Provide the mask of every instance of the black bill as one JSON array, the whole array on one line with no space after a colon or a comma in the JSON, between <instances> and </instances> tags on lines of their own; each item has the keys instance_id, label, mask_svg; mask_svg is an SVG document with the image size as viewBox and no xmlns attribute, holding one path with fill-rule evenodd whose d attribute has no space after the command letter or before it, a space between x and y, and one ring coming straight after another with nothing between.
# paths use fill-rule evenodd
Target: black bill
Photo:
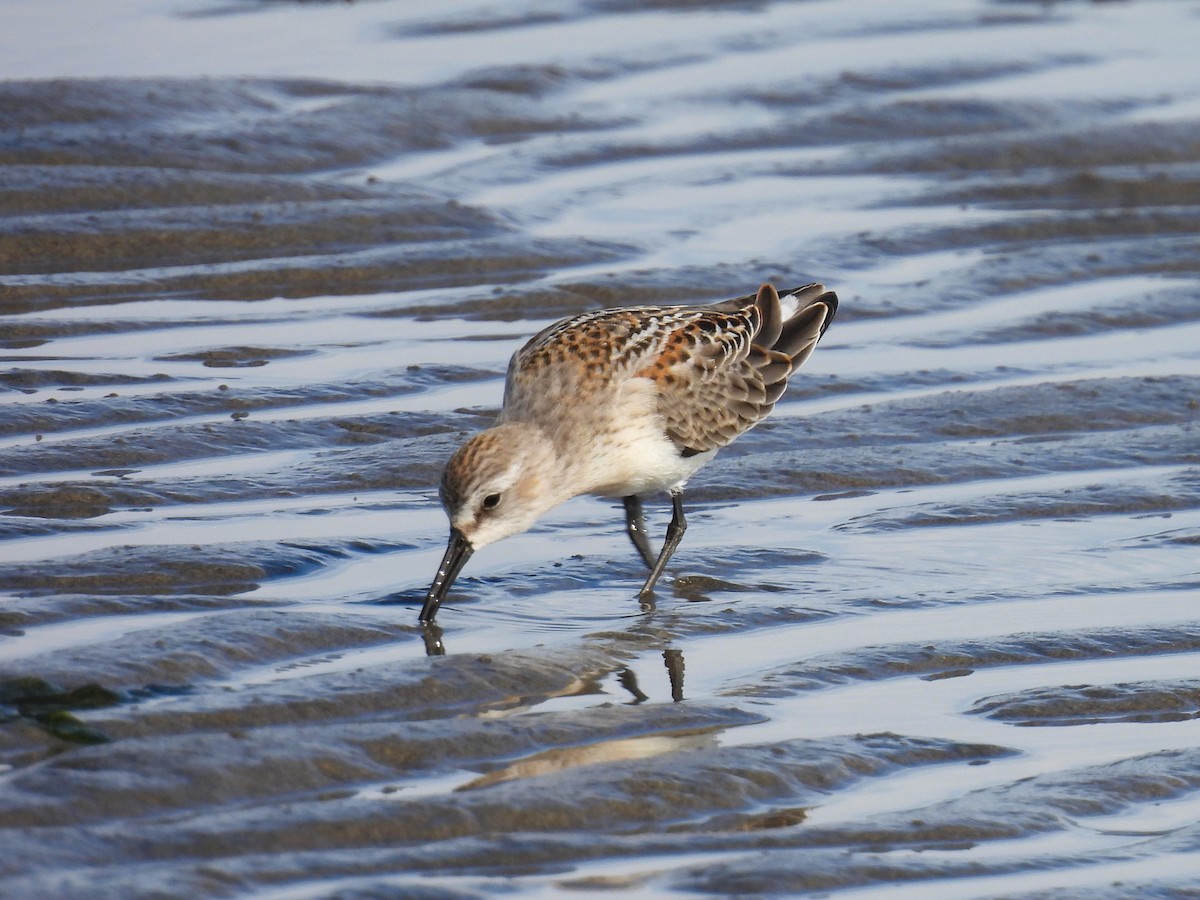
<instances>
[{"instance_id":1,"label":"black bill","mask_svg":"<svg viewBox=\"0 0 1200 900\"><path fill-rule=\"evenodd\" d=\"M474 549L460 531L452 528L447 549L438 569L434 580L428 592L419 616L420 622L432 622L445 596L463 567L472 554Z\"/></svg>"}]
</instances>

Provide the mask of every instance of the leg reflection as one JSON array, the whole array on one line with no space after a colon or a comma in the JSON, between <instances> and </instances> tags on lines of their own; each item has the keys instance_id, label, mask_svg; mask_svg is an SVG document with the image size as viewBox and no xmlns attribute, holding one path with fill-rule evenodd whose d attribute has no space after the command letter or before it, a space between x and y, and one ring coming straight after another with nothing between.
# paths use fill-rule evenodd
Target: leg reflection
<instances>
[{"instance_id":1,"label":"leg reflection","mask_svg":"<svg viewBox=\"0 0 1200 900\"><path fill-rule=\"evenodd\" d=\"M685 665L682 651L676 648L668 648L663 651L663 657L669 678L672 701L677 702L684 700L683 689Z\"/></svg>"},{"instance_id":2,"label":"leg reflection","mask_svg":"<svg viewBox=\"0 0 1200 900\"><path fill-rule=\"evenodd\" d=\"M627 667L620 670L617 674L618 680L622 687L626 689L634 698L631 705L639 704L650 699L648 695L641 691L637 679L636 674Z\"/></svg>"},{"instance_id":3,"label":"leg reflection","mask_svg":"<svg viewBox=\"0 0 1200 900\"><path fill-rule=\"evenodd\" d=\"M671 699L676 703L685 700L683 690L685 664L682 651L675 648L664 649L662 654L669 681ZM618 683L633 697L631 705L639 704L652 699L640 687L636 673L627 666L617 672Z\"/></svg>"},{"instance_id":4,"label":"leg reflection","mask_svg":"<svg viewBox=\"0 0 1200 900\"><path fill-rule=\"evenodd\" d=\"M427 656L441 656L446 654L446 650L442 640L443 632L441 628L432 621L422 622L423 638Z\"/></svg>"}]
</instances>

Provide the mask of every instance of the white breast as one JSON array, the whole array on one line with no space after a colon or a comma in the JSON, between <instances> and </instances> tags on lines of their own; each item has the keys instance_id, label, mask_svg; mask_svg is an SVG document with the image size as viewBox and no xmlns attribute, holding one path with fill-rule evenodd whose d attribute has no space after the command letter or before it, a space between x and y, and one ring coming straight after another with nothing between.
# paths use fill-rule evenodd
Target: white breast
<instances>
[{"instance_id":1,"label":"white breast","mask_svg":"<svg viewBox=\"0 0 1200 900\"><path fill-rule=\"evenodd\" d=\"M609 409L595 411L596 417L607 419L607 427L593 431L588 463L583 466L582 478L587 484L582 491L610 498L679 489L690 476L716 454L716 449L684 458L679 449L665 434L663 421L657 410L658 399L654 383L647 378L633 378L623 384L619 398ZM586 418L587 410L580 410L580 418Z\"/></svg>"}]
</instances>

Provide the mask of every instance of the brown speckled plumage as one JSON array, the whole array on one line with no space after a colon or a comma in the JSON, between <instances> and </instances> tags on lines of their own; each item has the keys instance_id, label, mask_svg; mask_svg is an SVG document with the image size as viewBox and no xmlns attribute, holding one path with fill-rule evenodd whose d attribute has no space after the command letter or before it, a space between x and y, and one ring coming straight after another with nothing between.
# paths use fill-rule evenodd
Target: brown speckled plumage
<instances>
[{"instance_id":1,"label":"brown speckled plumage","mask_svg":"<svg viewBox=\"0 0 1200 900\"><path fill-rule=\"evenodd\" d=\"M451 521L451 542L420 616L429 622L466 559L475 548L527 529L541 514L573 496L588 493L625 499L628 534L651 570L640 596L647 598L686 527L680 497L685 481L720 449L767 416L786 388L788 378L807 359L834 316L838 298L816 283L785 293L786 312L774 287L765 283L756 294L706 306L634 307L590 312L556 323L531 338L512 358L506 380L504 406L495 426L467 441L450 459L441 482L441 497ZM655 559L646 540L639 496L656 490L671 493L674 513L662 552Z\"/></svg>"},{"instance_id":2,"label":"brown speckled plumage","mask_svg":"<svg viewBox=\"0 0 1200 900\"><path fill-rule=\"evenodd\" d=\"M767 415L786 388L787 379L819 339L836 309L836 296L815 283L787 293L797 299L797 313L784 325L775 288L767 284L760 293L708 306L636 307L590 312L556 323L533 337L514 355L508 373L502 422L543 417L553 405L611 392L613 384L637 376L654 382L665 433L683 453L697 454L723 447ZM552 384L545 373L558 372Z\"/></svg>"}]
</instances>

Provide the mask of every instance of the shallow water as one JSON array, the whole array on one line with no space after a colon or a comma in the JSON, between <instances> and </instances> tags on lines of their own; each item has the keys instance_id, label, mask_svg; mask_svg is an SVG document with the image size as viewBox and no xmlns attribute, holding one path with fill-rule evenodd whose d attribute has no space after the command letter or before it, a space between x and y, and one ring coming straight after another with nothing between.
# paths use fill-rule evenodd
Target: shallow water
<instances>
[{"instance_id":1,"label":"shallow water","mask_svg":"<svg viewBox=\"0 0 1200 900\"><path fill-rule=\"evenodd\" d=\"M5 897L628 895L1180 896L1200 889L1200 554L1200 68L1193 62L1200 3L839 2L309 3L16 0L0 37L0 763L1 883ZM560 316L609 304L714 300L746 293L767 278L784 287L823 279L843 300L836 322L773 416L699 472L688 491L690 529L652 611L632 600L642 575L615 505L585 498L565 504L531 532L477 553L427 636L414 619L445 542L435 485L447 453L498 408L507 356L529 335Z\"/></svg>"}]
</instances>

